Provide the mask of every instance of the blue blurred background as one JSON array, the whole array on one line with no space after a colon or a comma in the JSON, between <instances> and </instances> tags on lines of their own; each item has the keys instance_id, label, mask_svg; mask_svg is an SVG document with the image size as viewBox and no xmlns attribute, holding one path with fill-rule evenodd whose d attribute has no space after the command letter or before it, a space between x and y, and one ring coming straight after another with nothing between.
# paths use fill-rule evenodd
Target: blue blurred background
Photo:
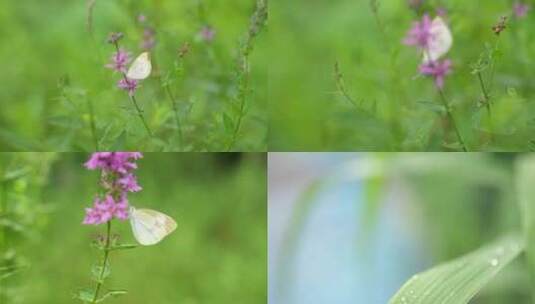
<instances>
[{"instance_id":1,"label":"blue blurred background","mask_svg":"<svg viewBox=\"0 0 535 304\"><path fill-rule=\"evenodd\" d=\"M517 212L510 195L511 172L510 166L515 156L487 154L427 154L309 153L270 153L268 165L269 179L268 219L269 241L269 304L364 303L387 303L390 298L410 276L440 262L463 254L498 236L500 231L516 228L517 224L513 219ZM490 288L479 295L472 303L528 303L521 287L527 282L516 264L493 283L501 288Z\"/></svg>"}]
</instances>

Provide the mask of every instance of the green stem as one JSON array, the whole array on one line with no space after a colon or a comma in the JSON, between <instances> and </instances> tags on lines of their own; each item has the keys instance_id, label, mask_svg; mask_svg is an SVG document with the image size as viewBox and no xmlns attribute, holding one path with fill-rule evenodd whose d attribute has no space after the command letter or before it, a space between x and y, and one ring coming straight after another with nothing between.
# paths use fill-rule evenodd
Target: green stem
<instances>
[{"instance_id":1,"label":"green stem","mask_svg":"<svg viewBox=\"0 0 535 304\"><path fill-rule=\"evenodd\" d=\"M443 89L437 88L443 104L446 109L447 115L455 131L457 137L462 147L464 152L468 152L468 149L458 128L451 110L442 90Z\"/></svg>"},{"instance_id":2,"label":"green stem","mask_svg":"<svg viewBox=\"0 0 535 304\"><path fill-rule=\"evenodd\" d=\"M240 101L238 119L234 127L233 133L230 141L227 147L227 151L230 151L234 145L237 139L242 122L244 114L246 99L247 92L248 88L248 76L249 78L248 69L249 69L248 62L248 55L245 53L242 59L243 61L242 71L240 77L239 103Z\"/></svg>"},{"instance_id":3,"label":"green stem","mask_svg":"<svg viewBox=\"0 0 535 304\"><path fill-rule=\"evenodd\" d=\"M486 88L483 79L482 75L480 71L478 71L477 74L479 82L482 92L484 100L484 103L488 113L489 121L490 132L491 140L493 135L494 129L492 119L491 103L490 102L491 98L489 92Z\"/></svg>"},{"instance_id":4,"label":"green stem","mask_svg":"<svg viewBox=\"0 0 535 304\"><path fill-rule=\"evenodd\" d=\"M481 72L478 71L477 74L481 89L483 94L484 102L488 112L489 116L490 117L491 117L491 113L490 96L487 90L486 90L484 82L482 78Z\"/></svg>"},{"instance_id":5,"label":"green stem","mask_svg":"<svg viewBox=\"0 0 535 304\"><path fill-rule=\"evenodd\" d=\"M492 92L493 88L495 72L496 68L496 61L493 53L492 58L491 67L489 84L489 92ZM496 39L496 41L494 49L494 53L496 53L497 52L499 47L500 35L498 35Z\"/></svg>"},{"instance_id":6,"label":"green stem","mask_svg":"<svg viewBox=\"0 0 535 304\"><path fill-rule=\"evenodd\" d=\"M227 146L227 151L230 151L234 145L237 139L241 126L245 110L245 106L248 88L249 86L249 56L253 49L255 40L258 35L265 25L268 14L268 7L267 0L257 0L255 12L253 14L251 18L247 35L240 52L240 65L238 73L239 83L239 90L238 97L240 105L239 106L239 112L238 119L234 127L232 136Z\"/></svg>"},{"instance_id":7,"label":"green stem","mask_svg":"<svg viewBox=\"0 0 535 304\"><path fill-rule=\"evenodd\" d=\"M177 106L176 101L172 92L168 85L164 85L166 91L170 99L174 113L175 119L176 120L177 128L179 136L179 145L182 145L183 137L181 124Z\"/></svg>"},{"instance_id":8,"label":"green stem","mask_svg":"<svg viewBox=\"0 0 535 304\"><path fill-rule=\"evenodd\" d=\"M138 115L142 122L146 130L150 137L153 137L153 134L147 123L144 118L142 111L138 105L134 95L129 95L130 99L135 107ZM126 76L125 77L126 79Z\"/></svg>"},{"instance_id":9,"label":"green stem","mask_svg":"<svg viewBox=\"0 0 535 304\"><path fill-rule=\"evenodd\" d=\"M110 249L111 240L110 242L111 236L110 238L111 230L111 221L108 221L107 224L106 242L105 244L103 262L101 267L101 271L99 275L98 281L95 287L95 289L93 299L91 303L92 304L96 303L101 287L103 283L103 276L108 264L108 261Z\"/></svg>"},{"instance_id":10,"label":"green stem","mask_svg":"<svg viewBox=\"0 0 535 304\"><path fill-rule=\"evenodd\" d=\"M379 15L379 1L377 0L370 0L370 8L374 17L375 21L380 33L383 43L386 48L388 53L390 53L390 44L388 40L384 26Z\"/></svg>"}]
</instances>

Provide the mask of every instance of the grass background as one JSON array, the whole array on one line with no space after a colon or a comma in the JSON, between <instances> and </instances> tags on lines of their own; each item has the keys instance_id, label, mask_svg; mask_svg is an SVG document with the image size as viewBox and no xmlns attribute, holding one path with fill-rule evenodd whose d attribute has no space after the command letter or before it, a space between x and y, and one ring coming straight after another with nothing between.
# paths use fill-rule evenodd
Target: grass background
<instances>
[{"instance_id":1,"label":"grass background","mask_svg":"<svg viewBox=\"0 0 535 304\"><path fill-rule=\"evenodd\" d=\"M440 108L440 101L430 79L416 78L419 59L413 48L405 47L401 42L417 15L407 7L407 1L379 1L378 16L384 30L383 36L367 0L312 1L299 0L271 2L270 57L277 58L270 67L270 129L269 146L272 151L445 151L459 150L453 130L437 112ZM454 38L453 46L448 55L453 60L454 71L446 80L445 92L453 106L454 115L470 149L481 151L526 151L532 149L534 109L533 105L535 65L535 41L533 31L535 16L532 11L524 20L511 20L500 38L501 56L498 60L492 94L493 112L492 129L484 108L476 106L482 94L478 82L470 67L485 49L485 42L494 45L496 38L491 29L501 16L511 13L513 1L507 0L494 1L426 0L427 6L424 10L434 15L435 8L442 6L448 10L448 19ZM333 67L338 61L348 92L359 105L356 109L342 97L336 86Z\"/></svg>"},{"instance_id":2,"label":"grass background","mask_svg":"<svg viewBox=\"0 0 535 304\"><path fill-rule=\"evenodd\" d=\"M257 2L249 0L224 1L220 0L195 0L175 1L153 0L132 0L96 1L92 16L92 36L88 30L88 1L49 0L45 1L1 1L0 10L0 64L3 68L0 78L2 85L0 92L0 151L81 151L96 150L90 126L89 103L93 106L100 150L183 151L225 151L232 131L227 129L222 117L236 101L239 48L248 31L249 21ZM136 95L148 123L156 134L154 140L148 137L127 95L115 87L120 77L104 67L115 48L105 42L110 32L124 32L125 38L120 42L136 57L141 51L140 46L144 26L136 20L140 13L147 17L146 24L156 31L157 44L151 55L155 68L151 77L143 82ZM237 141L231 150L248 151L265 151L267 131L266 120L266 76L262 52L266 45L263 39L258 39L256 48L251 55L251 75L247 103L247 112ZM187 41L192 48L184 60L184 74L172 84L181 117L184 139L179 142L171 105L158 77L171 70L179 49ZM206 25L211 25L216 31L215 39L210 44L200 39L199 32Z\"/></svg>"},{"instance_id":3,"label":"grass background","mask_svg":"<svg viewBox=\"0 0 535 304\"><path fill-rule=\"evenodd\" d=\"M266 301L267 268L266 182L266 164L265 153L231 154L145 153L145 157L139 161L138 177L143 191L129 195L131 205L159 210L173 217L178 223L178 229L158 245L111 253L111 275L105 283L104 288L128 290L128 294L109 301L115 303L258 303ZM20 255L24 256L31 267L5 281L11 286L16 282L20 303L73 303L72 294L79 288L93 286L90 280L91 266L102 253L89 247L91 240L99 234L105 233L105 226L89 226L81 224L84 214L84 208L90 206L97 187L98 173L85 170L82 166L88 154L62 153L57 155L42 193L42 201L35 201L33 207L46 206L49 212L35 220L40 223L40 233L31 239L21 238L20 234L12 232L8 235ZM128 222L113 221L112 232L119 233L121 243L135 243ZM1 158L13 157L5 154Z\"/></svg>"}]
</instances>

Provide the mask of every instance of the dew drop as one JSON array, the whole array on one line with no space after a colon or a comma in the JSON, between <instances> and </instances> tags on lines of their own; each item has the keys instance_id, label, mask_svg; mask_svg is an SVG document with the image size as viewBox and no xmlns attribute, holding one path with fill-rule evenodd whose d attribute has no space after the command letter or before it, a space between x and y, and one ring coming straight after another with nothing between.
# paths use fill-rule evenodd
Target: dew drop
<instances>
[{"instance_id":1,"label":"dew drop","mask_svg":"<svg viewBox=\"0 0 535 304\"><path fill-rule=\"evenodd\" d=\"M495 267L495 265L496 267L499 263L498 259L494 258L491 260L490 261L491 266Z\"/></svg>"}]
</instances>

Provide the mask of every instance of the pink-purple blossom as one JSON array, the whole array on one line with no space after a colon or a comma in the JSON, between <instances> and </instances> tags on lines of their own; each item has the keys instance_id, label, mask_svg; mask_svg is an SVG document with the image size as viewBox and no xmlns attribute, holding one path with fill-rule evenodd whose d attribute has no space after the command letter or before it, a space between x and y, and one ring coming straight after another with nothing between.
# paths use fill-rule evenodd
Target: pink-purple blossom
<instances>
[{"instance_id":1,"label":"pink-purple blossom","mask_svg":"<svg viewBox=\"0 0 535 304\"><path fill-rule=\"evenodd\" d=\"M407 34L407 35L403 41L405 45L414 46L424 51L429 50L429 48L433 39L432 28L432 21L428 14L425 14L422 18L422 20L413 22L413 26L412 27Z\"/></svg>"},{"instance_id":2,"label":"pink-purple blossom","mask_svg":"<svg viewBox=\"0 0 535 304\"><path fill-rule=\"evenodd\" d=\"M147 21L147 17L143 14L139 14L137 18L137 21L140 23L145 23Z\"/></svg>"},{"instance_id":3,"label":"pink-purple blossom","mask_svg":"<svg viewBox=\"0 0 535 304\"><path fill-rule=\"evenodd\" d=\"M156 44L156 33L153 28L148 27L144 29L143 34L143 39L141 43L141 48L145 50L149 50L154 48Z\"/></svg>"},{"instance_id":4,"label":"pink-purple blossom","mask_svg":"<svg viewBox=\"0 0 535 304\"><path fill-rule=\"evenodd\" d=\"M94 199L94 203L92 208L86 208L86 216L83 221L83 224L96 225L105 223L115 218L122 220L127 220L129 215L128 211L129 207L128 202L125 197L122 197L116 202L111 195L107 195L102 199L98 197Z\"/></svg>"},{"instance_id":5,"label":"pink-purple blossom","mask_svg":"<svg viewBox=\"0 0 535 304\"><path fill-rule=\"evenodd\" d=\"M204 26L201 30L199 34L202 39L207 42L211 42L214 40L216 32L211 26Z\"/></svg>"},{"instance_id":6,"label":"pink-purple blossom","mask_svg":"<svg viewBox=\"0 0 535 304\"><path fill-rule=\"evenodd\" d=\"M124 90L127 91L130 96L133 96L138 86L138 81L134 79L125 78L121 78L117 84L117 85L119 88Z\"/></svg>"},{"instance_id":7,"label":"pink-purple blossom","mask_svg":"<svg viewBox=\"0 0 535 304\"><path fill-rule=\"evenodd\" d=\"M124 36L123 33L119 32L113 32L109 34L108 39L107 38L108 43L113 44L117 44L123 37Z\"/></svg>"},{"instance_id":8,"label":"pink-purple blossom","mask_svg":"<svg viewBox=\"0 0 535 304\"><path fill-rule=\"evenodd\" d=\"M130 58L130 54L126 51L123 49L118 49L120 50L116 52L112 55L110 63L107 64L106 67L118 72L125 73L127 69L127 66L131 59Z\"/></svg>"},{"instance_id":9,"label":"pink-purple blossom","mask_svg":"<svg viewBox=\"0 0 535 304\"><path fill-rule=\"evenodd\" d=\"M530 5L523 2L518 1L514 3L513 8L513 13L516 18L520 19L526 17L531 7Z\"/></svg>"},{"instance_id":10,"label":"pink-purple blossom","mask_svg":"<svg viewBox=\"0 0 535 304\"><path fill-rule=\"evenodd\" d=\"M436 12L437 16L439 16L443 18L446 18L448 14L448 10L445 7L441 6L437 8L436 7Z\"/></svg>"},{"instance_id":11,"label":"pink-purple blossom","mask_svg":"<svg viewBox=\"0 0 535 304\"><path fill-rule=\"evenodd\" d=\"M96 225L108 222L114 218L121 220L126 220L129 216L128 212L129 208L128 200L127 196L129 192L137 192L142 190L137 181L134 171L137 167L136 160L142 158L142 154L138 152L97 152L92 154L88 161L83 165L90 170L101 170L101 186L103 187L105 194L96 197L91 208L86 208L86 215L82 223L87 224Z\"/></svg>"},{"instance_id":12,"label":"pink-purple blossom","mask_svg":"<svg viewBox=\"0 0 535 304\"><path fill-rule=\"evenodd\" d=\"M132 174L128 174L118 179L118 183L125 191L132 192L137 192L142 190L142 188L138 185L136 177Z\"/></svg>"},{"instance_id":13,"label":"pink-purple blossom","mask_svg":"<svg viewBox=\"0 0 535 304\"><path fill-rule=\"evenodd\" d=\"M123 175L129 173L133 170L137 169L137 165L134 161L142 158L142 153L138 152L97 152L92 154L90 158L84 165L87 169L91 170L100 169L106 173L114 172Z\"/></svg>"},{"instance_id":14,"label":"pink-purple blossom","mask_svg":"<svg viewBox=\"0 0 535 304\"><path fill-rule=\"evenodd\" d=\"M442 89L444 86L445 76L451 73L451 69L452 63L450 59L446 59L442 61L429 61L424 63L420 65L419 70L422 75L429 76L433 77L437 88Z\"/></svg>"}]
</instances>

